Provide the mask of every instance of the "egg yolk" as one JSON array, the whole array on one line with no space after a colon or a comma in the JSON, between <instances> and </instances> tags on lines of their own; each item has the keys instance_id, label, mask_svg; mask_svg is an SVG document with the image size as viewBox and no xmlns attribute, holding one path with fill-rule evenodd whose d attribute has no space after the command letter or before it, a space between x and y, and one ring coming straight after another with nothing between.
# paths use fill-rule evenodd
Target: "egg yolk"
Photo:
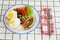
<instances>
[{"instance_id":1,"label":"egg yolk","mask_svg":"<svg viewBox=\"0 0 60 40\"><path fill-rule=\"evenodd\" d=\"M13 25L14 24L14 20L12 20L8 23L11 24Z\"/></svg>"},{"instance_id":2,"label":"egg yolk","mask_svg":"<svg viewBox=\"0 0 60 40\"><path fill-rule=\"evenodd\" d=\"M8 18L13 18L14 17L14 13L11 12L8 14Z\"/></svg>"}]
</instances>

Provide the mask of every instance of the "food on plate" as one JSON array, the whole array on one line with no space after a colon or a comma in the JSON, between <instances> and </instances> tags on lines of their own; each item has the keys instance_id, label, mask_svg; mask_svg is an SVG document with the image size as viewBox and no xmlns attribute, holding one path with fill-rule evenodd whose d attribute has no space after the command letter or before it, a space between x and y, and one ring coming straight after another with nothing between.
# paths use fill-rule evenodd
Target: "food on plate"
<instances>
[{"instance_id":1,"label":"food on plate","mask_svg":"<svg viewBox=\"0 0 60 40\"><path fill-rule=\"evenodd\" d=\"M22 7L16 8L13 10L17 12L17 19L18 17L21 21L21 23L20 23L25 29L28 28L29 28L29 26L33 23L33 19L32 14L33 14L33 10L30 6L26 6L24 7L20 8Z\"/></svg>"},{"instance_id":2,"label":"food on plate","mask_svg":"<svg viewBox=\"0 0 60 40\"><path fill-rule=\"evenodd\" d=\"M17 18L12 18L9 22L9 26L13 28L16 27L18 27L16 26L20 24L20 20Z\"/></svg>"},{"instance_id":3,"label":"food on plate","mask_svg":"<svg viewBox=\"0 0 60 40\"><path fill-rule=\"evenodd\" d=\"M28 9L24 7L25 8L19 8L21 7L14 9L14 10L18 12L23 16L25 16L27 14L28 10Z\"/></svg>"},{"instance_id":4,"label":"food on plate","mask_svg":"<svg viewBox=\"0 0 60 40\"><path fill-rule=\"evenodd\" d=\"M6 24L10 23L9 22L9 19L6 17Z\"/></svg>"},{"instance_id":5,"label":"food on plate","mask_svg":"<svg viewBox=\"0 0 60 40\"><path fill-rule=\"evenodd\" d=\"M26 18L29 18L34 12L32 8L33 7L27 6L25 7L29 10L28 11L27 15L23 16Z\"/></svg>"},{"instance_id":6,"label":"food on plate","mask_svg":"<svg viewBox=\"0 0 60 40\"><path fill-rule=\"evenodd\" d=\"M16 27L14 26L19 27L21 26L16 26L17 25L22 25L22 26L24 29L28 29L32 27L29 26L33 23L33 16L32 16L34 12L32 8L33 7L27 6L23 6L25 7L19 7L15 8L9 12L8 11L7 18L8 19L9 19L8 25L12 27ZM6 21L7 21L7 20L6 19Z\"/></svg>"},{"instance_id":7,"label":"food on plate","mask_svg":"<svg viewBox=\"0 0 60 40\"><path fill-rule=\"evenodd\" d=\"M7 15L8 18L10 19L14 17L16 17L17 13L16 11L10 11Z\"/></svg>"},{"instance_id":8,"label":"food on plate","mask_svg":"<svg viewBox=\"0 0 60 40\"><path fill-rule=\"evenodd\" d=\"M26 19L22 25L23 25L23 27L27 29L31 27L28 27L31 25L33 21L33 17L29 17L31 18Z\"/></svg>"},{"instance_id":9,"label":"food on plate","mask_svg":"<svg viewBox=\"0 0 60 40\"><path fill-rule=\"evenodd\" d=\"M28 6L26 6L22 8L18 7L20 8L18 8L13 9L18 12L18 13L26 18L28 18L32 15L34 11L33 11L32 7Z\"/></svg>"}]
</instances>

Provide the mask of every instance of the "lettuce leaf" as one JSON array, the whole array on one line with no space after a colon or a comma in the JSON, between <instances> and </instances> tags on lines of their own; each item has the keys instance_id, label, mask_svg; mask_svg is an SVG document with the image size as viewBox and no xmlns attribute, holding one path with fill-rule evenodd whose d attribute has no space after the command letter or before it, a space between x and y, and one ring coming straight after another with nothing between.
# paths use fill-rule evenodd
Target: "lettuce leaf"
<instances>
[{"instance_id":1,"label":"lettuce leaf","mask_svg":"<svg viewBox=\"0 0 60 40\"><path fill-rule=\"evenodd\" d=\"M23 17L28 18L34 13L32 12L34 12L32 8L33 7L28 6L24 6L28 9L28 13Z\"/></svg>"}]
</instances>

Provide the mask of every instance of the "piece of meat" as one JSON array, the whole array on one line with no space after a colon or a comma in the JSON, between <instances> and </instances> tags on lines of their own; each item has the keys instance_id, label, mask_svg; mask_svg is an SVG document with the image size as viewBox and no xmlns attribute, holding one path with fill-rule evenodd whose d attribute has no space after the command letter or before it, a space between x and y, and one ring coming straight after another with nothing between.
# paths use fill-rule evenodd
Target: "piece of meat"
<instances>
[{"instance_id":1,"label":"piece of meat","mask_svg":"<svg viewBox=\"0 0 60 40\"><path fill-rule=\"evenodd\" d=\"M29 17L31 18L26 19L23 24L22 24L25 29L28 28L30 28L28 27L32 24L33 20L33 17Z\"/></svg>"},{"instance_id":2,"label":"piece of meat","mask_svg":"<svg viewBox=\"0 0 60 40\"><path fill-rule=\"evenodd\" d=\"M28 13L28 9L24 7L25 8L16 8L13 10L18 12L23 16L24 16Z\"/></svg>"}]
</instances>

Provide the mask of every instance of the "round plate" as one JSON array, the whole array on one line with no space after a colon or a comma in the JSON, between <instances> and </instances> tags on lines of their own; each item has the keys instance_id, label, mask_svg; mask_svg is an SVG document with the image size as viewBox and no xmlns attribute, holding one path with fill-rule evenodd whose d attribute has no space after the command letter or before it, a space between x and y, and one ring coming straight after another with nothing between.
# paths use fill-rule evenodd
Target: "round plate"
<instances>
[{"instance_id":1,"label":"round plate","mask_svg":"<svg viewBox=\"0 0 60 40\"><path fill-rule=\"evenodd\" d=\"M29 7L32 7L32 8L34 12L32 16L33 16L33 20L32 27L31 28L27 30L23 30L23 29L19 27L15 28L12 28L7 25L5 21L6 21L5 18L6 20L6 15L7 15L9 11L13 10L15 8L26 6L25 4L18 4L16 5L11 6L13 7L8 8L4 15L3 19L4 27L13 33L17 34L21 34L19 33L24 34L25 34L35 30L38 26L40 22L40 15L36 9L35 8L31 6ZM29 5L28 4L28 6L29 6Z\"/></svg>"}]
</instances>

